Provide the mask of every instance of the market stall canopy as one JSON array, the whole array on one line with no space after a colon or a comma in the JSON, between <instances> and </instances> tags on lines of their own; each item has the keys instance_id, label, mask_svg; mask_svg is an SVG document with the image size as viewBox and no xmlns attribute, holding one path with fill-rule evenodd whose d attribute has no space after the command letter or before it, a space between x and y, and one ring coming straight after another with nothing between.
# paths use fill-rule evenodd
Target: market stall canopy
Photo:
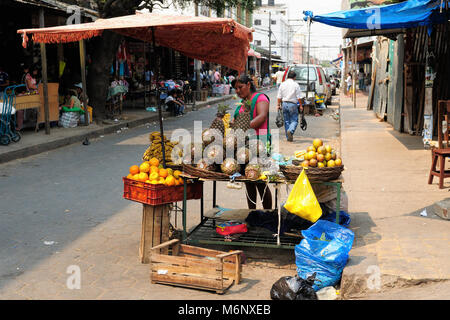
<instances>
[{"instance_id":1,"label":"market stall canopy","mask_svg":"<svg viewBox=\"0 0 450 320\"><path fill-rule=\"evenodd\" d=\"M23 46L26 47L29 33L34 42L47 43L59 43L72 42L90 38L101 35L104 30L109 30L137 39L148 42L152 41L152 29L154 29L155 41L158 45L174 49L191 58L220 64L241 72L245 69L245 65L250 47L249 43L253 40L252 30L236 22L232 19L221 18L179 16L164 15L152 13L142 13L138 12L134 15L124 16L106 19L99 19L91 23L67 25L55 27L17 30L23 37Z\"/></svg>"},{"instance_id":2,"label":"market stall canopy","mask_svg":"<svg viewBox=\"0 0 450 320\"><path fill-rule=\"evenodd\" d=\"M379 35L387 33L397 33L402 32L402 29L423 26L427 26L430 32L433 25L443 23L448 20L448 11L445 1L437 0L411 0L395 4L382 6L375 6L366 8L335 12L322 15L315 15L310 11L304 11L305 21L309 18L314 21L337 27L343 28L363 30L369 30L369 32L360 32L357 36Z\"/></svg>"},{"instance_id":3,"label":"market stall canopy","mask_svg":"<svg viewBox=\"0 0 450 320\"><path fill-rule=\"evenodd\" d=\"M248 52L248 56L252 56L258 58L256 59L261 59L261 54L257 52L253 49L250 49Z\"/></svg>"}]
</instances>

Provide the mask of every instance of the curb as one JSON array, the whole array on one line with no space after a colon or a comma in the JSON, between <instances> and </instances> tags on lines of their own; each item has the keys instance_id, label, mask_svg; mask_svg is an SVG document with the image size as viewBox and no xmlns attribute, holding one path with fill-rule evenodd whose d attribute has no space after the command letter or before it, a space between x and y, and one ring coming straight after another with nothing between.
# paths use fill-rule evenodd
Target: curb
<instances>
[{"instance_id":1,"label":"curb","mask_svg":"<svg viewBox=\"0 0 450 320\"><path fill-rule=\"evenodd\" d=\"M133 120L127 121L128 120L122 121L118 124L108 125L102 128L96 129L89 132L66 137L49 142L46 142L1 154L0 159L0 164L23 158L59 148L65 146L83 141L86 138L96 138L102 135L106 135L111 134L124 127L131 128L136 128L149 122L158 120L158 114L156 113L148 116ZM232 99L233 95L229 95L196 104L197 111L206 107L211 104L215 104ZM192 112L192 105L186 107L187 111ZM169 115L169 113L163 112L163 117Z\"/></svg>"},{"instance_id":2,"label":"curb","mask_svg":"<svg viewBox=\"0 0 450 320\"><path fill-rule=\"evenodd\" d=\"M59 139L49 142L45 142L40 144L4 153L0 155L0 164L27 157L55 149L72 144L81 142L86 138L95 138L104 135L111 134L124 127L133 128L140 126L152 121L158 120L158 113L134 120L120 122L120 123L111 125L85 133L75 135ZM198 111L208 106L229 100L233 98L234 94L231 94L196 104L197 111ZM259 92L267 90L271 90L275 87L270 87L268 88L261 88L257 90ZM186 107L187 112L192 112L192 105ZM163 112L163 117L169 115L169 113Z\"/></svg>"}]
</instances>

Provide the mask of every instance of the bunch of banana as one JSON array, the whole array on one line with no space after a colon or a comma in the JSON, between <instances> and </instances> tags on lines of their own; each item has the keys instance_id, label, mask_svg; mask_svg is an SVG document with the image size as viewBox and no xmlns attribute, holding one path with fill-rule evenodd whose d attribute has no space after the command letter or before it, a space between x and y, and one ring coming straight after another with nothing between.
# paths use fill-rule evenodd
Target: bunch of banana
<instances>
[{"instance_id":1,"label":"bunch of banana","mask_svg":"<svg viewBox=\"0 0 450 320\"><path fill-rule=\"evenodd\" d=\"M224 134L226 137L227 132L230 127L231 114L230 113L226 113L223 118L223 121L225 129L225 134Z\"/></svg>"},{"instance_id":2,"label":"bunch of banana","mask_svg":"<svg viewBox=\"0 0 450 320\"><path fill-rule=\"evenodd\" d=\"M159 132L154 132L150 134L150 140L151 144L149 148L145 152L143 156L143 161L148 161L153 158L155 158L162 162L163 156L162 152L161 135ZM176 164L175 161L178 162L178 158L182 159L183 153L182 149L177 146L179 142L175 142L168 140L164 135L165 156L166 164L171 165ZM175 154L177 158L172 160L172 154Z\"/></svg>"}]
</instances>

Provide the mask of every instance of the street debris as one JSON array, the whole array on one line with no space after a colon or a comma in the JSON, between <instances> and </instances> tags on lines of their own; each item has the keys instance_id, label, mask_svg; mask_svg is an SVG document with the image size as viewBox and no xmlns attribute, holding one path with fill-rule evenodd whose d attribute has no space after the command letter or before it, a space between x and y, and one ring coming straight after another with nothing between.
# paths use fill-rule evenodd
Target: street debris
<instances>
[{"instance_id":1,"label":"street debris","mask_svg":"<svg viewBox=\"0 0 450 320\"><path fill-rule=\"evenodd\" d=\"M271 289L270 294L272 300L318 300L317 295L312 286L313 286L316 280L316 272L309 277L305 280L296 275L293 277L289 276L283 277L274 283Z\"/></svg>"},{"instance_id":2,"label":"street debris","mask_svg":"<svg viewBox=\"0 0 450 320\"><path fill-rule=\"evenodd\" d=\"M316 292L319 301L320 300L334 300L338 299L338 292L334 287L330 286L321 289Z\"/></svg>"},{"instance_id":3,"label":"street debris","mask_svg":"<svg viewBox=\"0 0 450 320\"><path fill-rule=\"evenodd\" d=\"M50 246L55 244L58 242L52 241L44 241L43 243L48 246Z\"/></svg>"},{"instance_id":4,"label":"street debris","mask_svg":"<svg viewBox=\"0 0 450 320\"><path fill-rule=\"evenodd\" d=\"M425 208L420 214L422 216L427 217L427 215L428 217L427 212Z\"/></svg>"}]
</instances>

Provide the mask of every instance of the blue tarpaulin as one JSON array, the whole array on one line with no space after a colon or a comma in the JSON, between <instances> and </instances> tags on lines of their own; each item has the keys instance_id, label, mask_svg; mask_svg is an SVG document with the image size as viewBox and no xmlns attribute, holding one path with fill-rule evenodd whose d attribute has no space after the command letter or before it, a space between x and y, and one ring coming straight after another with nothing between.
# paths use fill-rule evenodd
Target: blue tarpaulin
<instances>
[{"instance_id":1,"label":"blue tarpaulin","mask_svg":"<svg viewBox=\"0 0 450 320\"><path fill-rule=\"evenodd\" d=\"M445 9L445 0L443 4L442 14L440 11L441 5L441 0L411 0L400 3L382 6L376 6L360 9L355 9L330 13L322 15L315 15L310 11L304 11L305 21L310 17L314 21L341 28L356 29L386 29L413 28L421 26L427 26L430 32L433 24L437 24L444 23L448 18L448 10Z\"/></svg>"}]
</instances>

